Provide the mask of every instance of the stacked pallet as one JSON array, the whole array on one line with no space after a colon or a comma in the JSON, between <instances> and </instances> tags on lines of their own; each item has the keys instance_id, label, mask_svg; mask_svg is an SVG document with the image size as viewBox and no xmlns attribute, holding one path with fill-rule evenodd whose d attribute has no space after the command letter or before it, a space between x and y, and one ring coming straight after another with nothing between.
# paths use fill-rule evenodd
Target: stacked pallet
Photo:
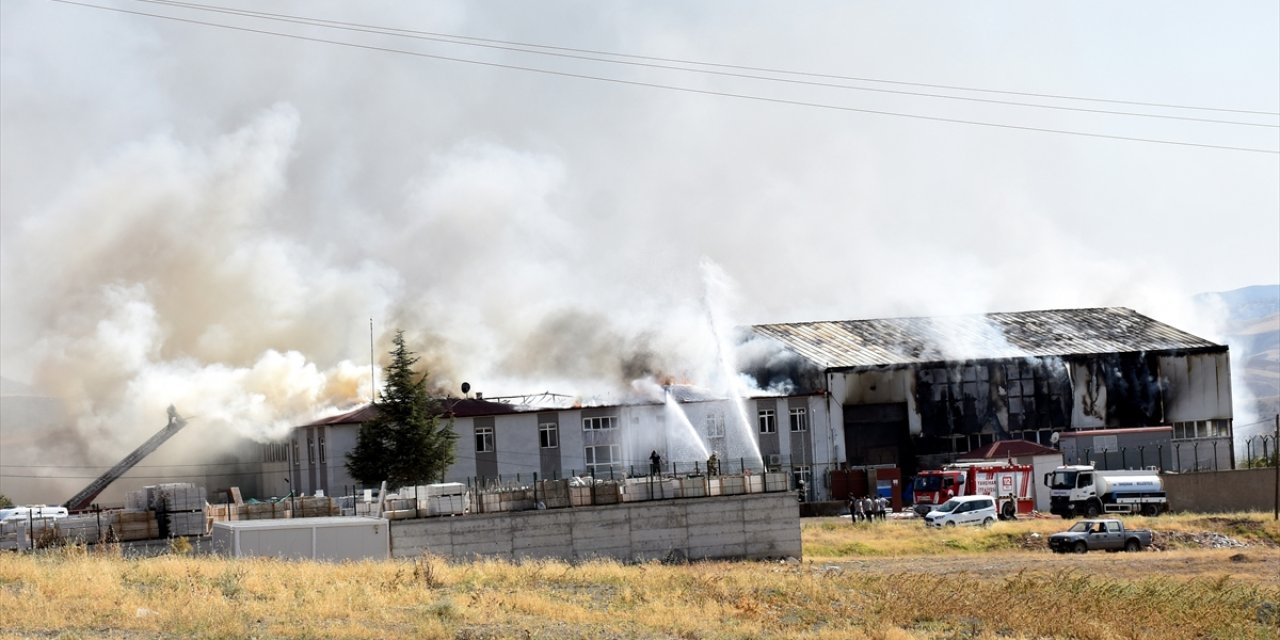
<instances>
[{"instance_id":1,"label":"stacked pallet","mask_svg":"<svg viewBox=\"0 0 1280 640\"><path fill-rule=\"evenodd\" d=\"M239 520L254 520L287 518L291 517L290 500L283 500L278 502L247 503L243 505L230 505L233 509L232 519Z\"/></svg>"},{"instance_id":2,"label":"stacked pallet","mask_svg":"<svg viewBox=\"0 0 1280 640\"><path fill-rule=\"evenodd\" d=\"M417 499L410 497L398 497L394 498L388 497L383 504L383 517L389 520L399 520L417 518Z\"/></svg>"},{"instance_id":3,"label":"stacked pallet","mask_svg":"<svg viewBox=\"0 0 1280 640\"><path fill-rule=\"evenodd\" d=\"M743 476L737 475L726 475L711 479L711 495L739 495L746 492L746 483Z\"/></svg>"},{"instance_id":4,"label":"stacked pallet","mask_svg":"<svg viewBox=\"0 0 1280 640\"><path fill-rule=\"evenodd\" d=\"M623 489L622 498L624 502L631 502L666 499L680 497L680 484L676 479L670 478L650 477L652 478L632 478L626 480Z\"/></svg>"},{"instance_id":5,"label":"stacked pallet","mask_svg":"<svg viewBox=\"0 0 1280 640\"><path fill-rule=\"evenodd\" d=\"M570 504L575 507L597 505L615 504L621 501L621 483L600 481L592 485L570 486Z\"/></svg>"},{"instance_id":6,"label":"stacked pallet","mask_svg":"<svg viewBox=\"0 0 1280 640\"><path fill-rule=\"evenodd\" d=\"M12 550L27 549L30 545L28 535L28 521L24 519L11 519L0 524L0 550Z\"/></svg>"},{"instance_id":7,"label":"stacked pallet","mask_svg":"<svg viewBox=\"0 0 1280 640\"><path fill-rule=\"evenodd\" d=\"M127 511L135 512L153 510L152 501L152 495L148 492L155 487L144 487L144 489L131 491L126 494L125 509Z\"/></svg>"},{"instance_id":8,"label":"stacked pallet","mask_svg":"<svg viewBox=\"0 0 1280 640\"><path fill-rule=\"evenodd\" d=\"M189 483L168 483L156 486L154 492L151 496L151 508L158 511L165 510L172 512L186 512L203 511L207 502L207 496L205 488ZM154 489L148 486L147 490Z\"/></svg>"},{"instance_id":9,"label":"stacked pallet","mask_svg":"<svg viewBox=\"0 0 1280 640\"><path fill-rule=\"evenodd\" d=\"M789 487L788 477L786 473L780 472L769 472L764 475L764 492L778 492L787 491Z\"/></svg>"},{"instance_id":10,"label":"stacked pallet","mask_svg":"<svg viewBox=\"0 0 1280 640\"><path fill-rule=\"evenodd\" d=\"M416 498L416 507L419 517L430 517L444 515L460 515L466 512L469 507L469 493L465 485L461 483L437 483L403 488L398 492L400 496L412 496Z\"/></svg>"},{"instance_id":11,"label":"stacked pallet","mask_svg":"<svg viewBox=\"0 0 1280 640\"><path fill-rule=\"evenodd\" d=\"M340 515L340 510L335 500L330 497L299 497L291 500L292 516L296 518L317 517L327 517Z\"/></svg>"},{"instance_id":12,"label":"stacked pallet","mask_svg":"<svg viewBox=\"0 0 1280 640\"><path fill-rule=\"evenodd\" d=\"M211 504L206 507L206 515L215 521L226 521L231 519L231 515L235 505L223 504Z\"/></svg>"},{"instance_id":13,"label":"stacked pallet","mask_svg":"<svg viewBox=\"0 0 1280 640\"><path fill-rule=\"evenodd\" d=\"M520 511L535 509L535 503L531 491L527 488L517 488L488 492L480 494L481 503L479 511L486 513Z\"/></svg>"},{"instance_id":14,"label":"stacked pallet","mask_svg":"<svg viewBox=\"0 0 1280 640\"><path fill-rule=\"evenodd\" d=\"M571 505L569 480L564 479L560 480L543 480L538 482L536 486L537 499L542 502L546 508L552 509L569 507Z\"/></svg>"},{"instance_id":15,"label":"stacked pallet","mask_svg":"<svg viewBox=\"0 0 1280 640\"><path fill-rule=\"evenodd\" d=\"M115 512L105 512L98 514L75 515L57 520L57 528L59 535L62 540L70 543L83 544L97 543L109 539L112 526L116 521Z\"/></svg>"},{"instance_id":16,"label":"stacked pallet","mask_svg":"<svg viewBox=\"0 0 1280 640\"><path fill-rule=\"evenodd\" d=\"M115 513L115 521L112 525L112 529L115 539L121 541L129 541L146 540L160 537L159 524L154 511L124 511Z\"/></svg>"},{"instance_id":17,"label":"stacked pallet","mask_svg":"<svg viewBox=\"0 0 1280 640\"><path fill-rule=\"evenodd\" d=\"M167 483L146 488L151 507L161 515L168 536L198 536L207 534L211 523L206 515L207 495L205 488L189 483Z\"/></svg>"},{"instance_id":18,"label":"stacked pallet","mask_svg":"<svg viewBox=\"0 0 1280 640\"><path fill-rule=\"evenodd\" d=\"M682 497L703 497L707 495L707 478L704 476L693 476L689 477L681 478L679 484L679 492Z\"/></svg>"},{"instance_id":19,"label":"stacked pallet","mask_svg":"<svg viewBox=\"0 0 1280 640\"><path fill-rule=\"evenodd\" d=\"M201 536L207 534L211 526L211 521L206 516L205 511L170 512L163 514L167 525L168 536Z\"/></svg>"}]
</instances>

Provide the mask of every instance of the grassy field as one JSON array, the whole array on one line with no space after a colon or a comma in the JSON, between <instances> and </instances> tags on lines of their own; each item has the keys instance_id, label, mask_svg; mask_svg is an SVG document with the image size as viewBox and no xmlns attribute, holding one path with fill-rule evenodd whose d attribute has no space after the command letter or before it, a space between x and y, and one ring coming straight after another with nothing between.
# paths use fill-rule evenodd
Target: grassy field
<instances>
[{"instance_id":1,"label":"grassy field","mask_svg":"<svg viewBox=\"0 0 1280 640\"><path fill-rule=\"evenodd\" d=\"M1035 544L1037 537L1063 528L1063 520L1034 520L1000 524L988 530L925 531L917 520L856 527L841 519L806 520L803 526L804 562L706 562L685 565L551 562L450 564L439 559L334 564L264 560L229 560L175 553L153 558L124 558L118 549L65 548L37 554L0 554L0 633L5 637L116 638L870 638L886 640L980 638L1280 638L1280 528L1266 516L1245 514L1218 518L1183 516L1132 523L1153 526L1159 538L1183 541L1170 550L1135 554L1054 555ZM1208 550L1195 540L1215 540L1224 535L1251 546Z\"/></svg>"},{"instance_id":2,"label":"grassy field","mask_svg":"<svg viewBox=\"0 0 1280 640\"><path fill-rule=\"evenodd\" d=\"M909 555L934 555L961 552L976 552L1047 549L1046 540L1050 534L1067 529L1072 522L1053 517L1002 522L991 528L955 528L924 530L919 520L852 525L847 517L810 519L804 520L804 552L806 559L834 559L852 557L879 557ZM1154 543L1160 550L1203 549L1213 534L1242 542L1280 547L1280 522L1276 522L1271 514L1254 513L1223 515L1178 514L1153 518L1139 517L1124 517L1126 527L1155 530Z\"/></svg>"}]
</instances>

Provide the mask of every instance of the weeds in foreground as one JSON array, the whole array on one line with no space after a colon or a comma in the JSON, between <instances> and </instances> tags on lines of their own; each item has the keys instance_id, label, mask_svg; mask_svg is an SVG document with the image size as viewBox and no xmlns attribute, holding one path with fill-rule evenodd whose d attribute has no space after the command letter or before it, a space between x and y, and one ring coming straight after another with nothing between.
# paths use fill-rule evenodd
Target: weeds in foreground
<instances>
[{"instance_id":1,"label":"weeds in foreground","mask_svg":"<svg viewBox=\"0 0 1280 640\"><path fill-rule=\"evenodd\" d=\"M21 636L97 635L210 637L485 637L872 638L900 640L918 638L1271 638L1280 630L1280 590L1271 583L1251 583L1220 575L1171 580L1150 576L1127 578L1082 571L1024 571L1005 577L919 571L870 574L837 565L768 563L621 564L601 561L577 564L550 561L453 563L427 556L402 561L319 563L174 555L142 560L91 554L0 555L0 611L5 611L6 632Z\"/></svg>"}]
</instances>

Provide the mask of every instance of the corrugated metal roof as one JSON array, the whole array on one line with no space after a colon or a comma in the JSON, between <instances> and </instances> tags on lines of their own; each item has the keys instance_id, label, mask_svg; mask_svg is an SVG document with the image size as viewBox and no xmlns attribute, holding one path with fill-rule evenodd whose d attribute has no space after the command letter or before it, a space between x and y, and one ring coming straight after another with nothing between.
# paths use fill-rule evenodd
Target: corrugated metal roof
<instances>
[{"instance_id":1,"label":"corrugated metal roof","mask_svg":"<svg viewBox=\"0 0 1280 640\"><path fill-rule=\"evenodd\" d=\"M1047 455L1058 455L1060 451L1023 439L1018 440L1005 440L992 443L958 456L956 460L995 460L1016 457Z\"/></svg>"},{"instance_id":2,"label":"corrugated metal roof","mask_svg":"<svg viewBox=\"0 0 1280 640\"><path fill-rule=\"evenodd\" d=\"M994 313L964 316L923 317L756 325L751 328L756 334L772 338L823 368L835 369L963 360L997 359L1082 354L1226 349L1225 347L1159 322L1125 307Z\"/></svg>"},{"instance_id":3,"label":"corrugated metal roof","mask_svg":"<svg viewBox=\"0 0 1280 640\"><path fill-rule=\"evenodd\" d=\"M446 398L439 400L445 417L473 417L501 415L536 410L536 408L471 398ZM377 405L368 404L351 411L317 420L302 426L304 427L363 423L375 417L378 411Z\"/></svg>"},{"instance_id":4,"label":"corrugated metal roof","mask_svg":"<svg viewBox=\"0 0 1280 640\"><path fill-rule=\"evenodd\" d=\"M376 406L372 404L368 404L344 413L320 419L302 426L319 426L349 424L357 424L365 422L371 419L375 416L377 411Z\"/></svg>"}]
</instances>

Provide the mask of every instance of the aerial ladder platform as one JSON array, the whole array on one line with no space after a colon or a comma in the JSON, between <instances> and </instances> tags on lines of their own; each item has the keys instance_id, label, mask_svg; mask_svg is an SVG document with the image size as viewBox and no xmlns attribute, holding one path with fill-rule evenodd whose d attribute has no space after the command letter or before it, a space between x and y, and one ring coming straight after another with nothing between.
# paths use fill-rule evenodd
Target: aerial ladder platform
<instances>
[{"instance_id":1,"label":"aerial ladder platform","mask_svg":"<svg viewBox=\"0 0 1280 640\"><path fill-rule=\"evenodd\" d=\"M168 424L131 453L88 485L63 505L70 511L79 511L88 509L100 493L186 426L186 420L179 415L171 404L168 408Z\"/></svg>"}]
</instances>

